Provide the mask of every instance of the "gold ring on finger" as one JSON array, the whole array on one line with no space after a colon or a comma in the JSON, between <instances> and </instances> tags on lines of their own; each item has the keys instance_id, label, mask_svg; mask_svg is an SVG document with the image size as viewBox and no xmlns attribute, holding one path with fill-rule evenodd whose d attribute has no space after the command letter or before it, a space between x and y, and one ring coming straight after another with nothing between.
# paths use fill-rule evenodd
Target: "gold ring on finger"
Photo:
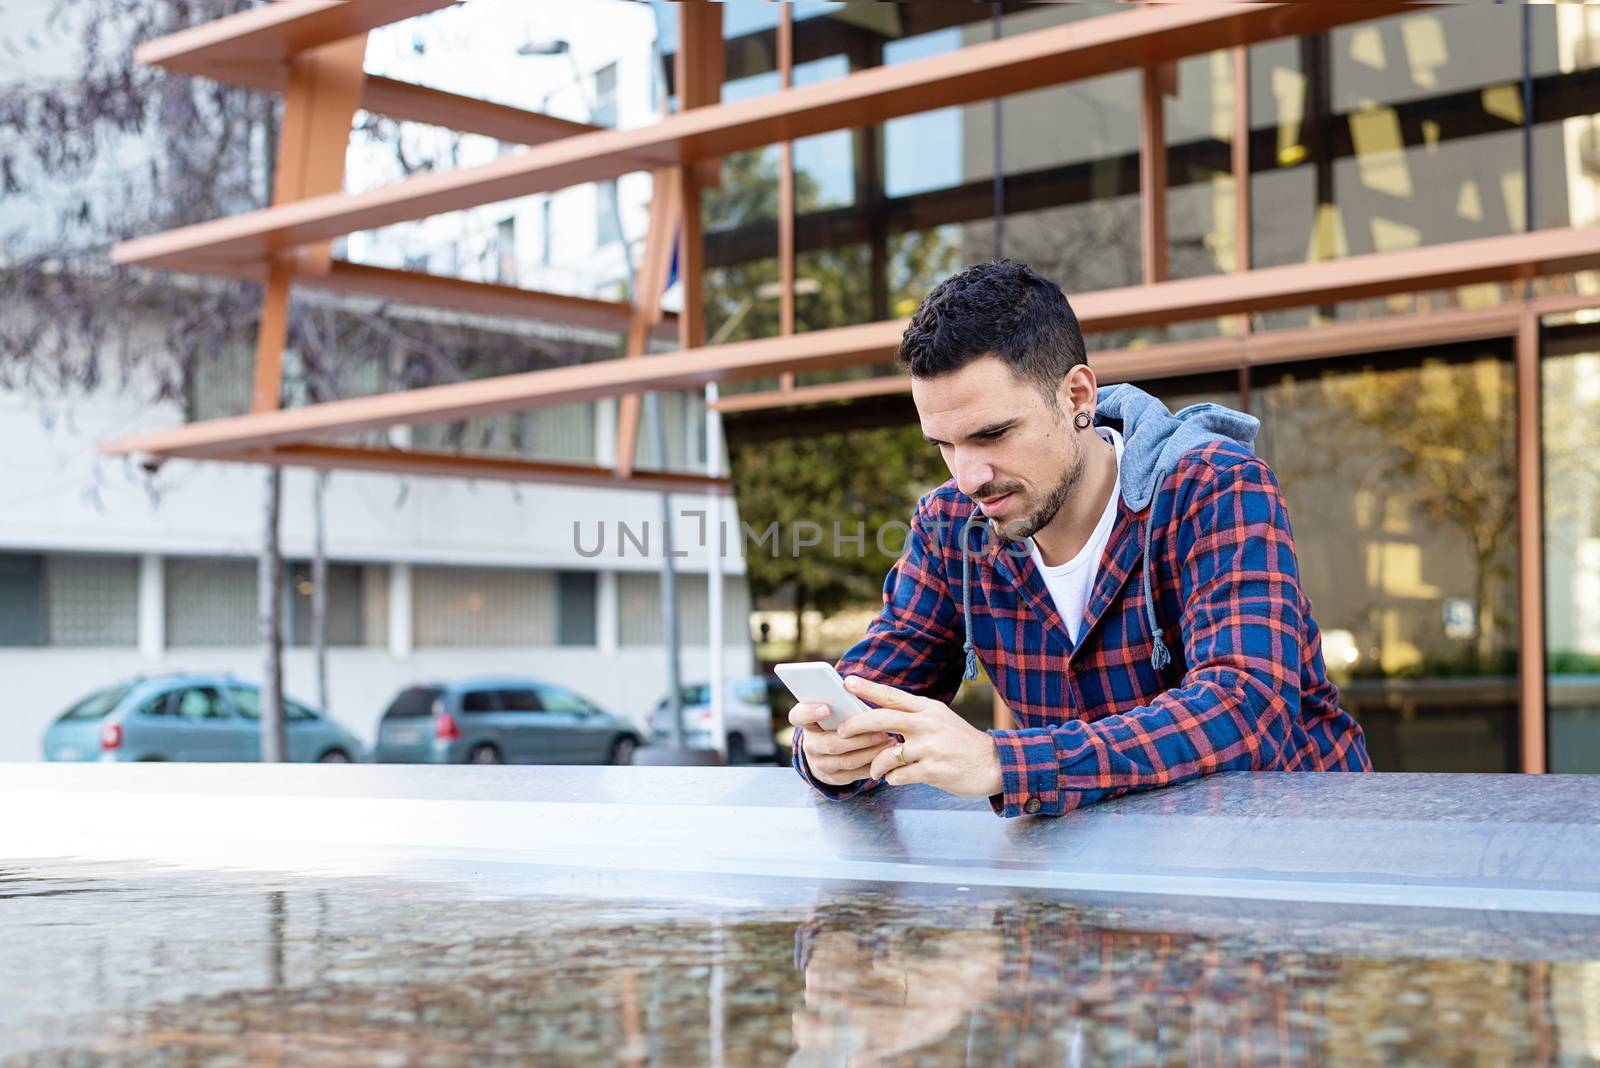
<instances>
[{"instance_id":1,"label":"gold ring on finger","mask_svg":"<svg viewBox=\"0 0 1600 1068\"><path fill-rule=\"evenodd\" d=\"M905 765L907 762L904 751L904 744L899 744L894 748L893 753L898 764Z\"/></svg>"}]
</instances>

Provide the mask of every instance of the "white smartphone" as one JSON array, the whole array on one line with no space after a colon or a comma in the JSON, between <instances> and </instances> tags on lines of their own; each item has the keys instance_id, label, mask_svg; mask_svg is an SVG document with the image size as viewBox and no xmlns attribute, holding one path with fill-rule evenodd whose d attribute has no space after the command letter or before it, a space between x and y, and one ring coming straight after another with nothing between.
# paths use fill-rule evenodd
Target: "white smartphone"
<instances>
[{"instance_id":1,"label":"white smartphone","mask_svg":"<svg viewBox=\"0 0 1600 1068\"><path fill-rule=\"evenodd\" d=\"M842 678L830 662L798 662L775 665L775 672L796 699L801 702L828 705L831 714L816 724L824 730L835 731L847 719L870 708L846 689Z\"/></svg>"}]
</instances>

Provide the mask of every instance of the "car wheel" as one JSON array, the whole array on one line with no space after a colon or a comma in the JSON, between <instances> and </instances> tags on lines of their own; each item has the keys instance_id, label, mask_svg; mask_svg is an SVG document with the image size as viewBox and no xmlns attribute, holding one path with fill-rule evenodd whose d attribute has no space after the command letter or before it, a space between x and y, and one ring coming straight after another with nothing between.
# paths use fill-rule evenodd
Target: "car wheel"
<instances>
[{"instance_id":1,"label":"car wheel","mask_svg":"<svg viewBox=\"0 0 1600 1068\"><path fill-rule=\"evenodd\" d=\"M616 740L612 746L608 762L612 765L631 765L637 744L633 738L625 736Z\"/></svg>"},{"instance_id":2,"label":"car wheel","mask_svg":"<svg viewBox=\"0 0 1600 1068\"><path fill-rule=\"evenodd\" d=\"M351 759L349 755L342 750L335 749L324 753L318 758L318 763L341 764L346 764L351 763Z\"/></svg>"},{"instance_id":3,"label":"car wheel","mask_svg":"<svg viewBox=\"0 0 1600 1068\"><path fill-rule=\"evenodd\" d=\"M731 765L747 763L748 757L747 745L742 735L735 734L730 736L727 741L727 763Z\"/></svg>"},{"instance_id":4,"label":"car wheel","mask_svg":"<svg viewBox=\"0 0 1600 1068\"><path fill-rule=\"evenodd\" d=\"M503 764L501 753L492 745L488 744L482 744L472 749L467 761L472 764L489 765Z\"/></svg>"}]
</instances>

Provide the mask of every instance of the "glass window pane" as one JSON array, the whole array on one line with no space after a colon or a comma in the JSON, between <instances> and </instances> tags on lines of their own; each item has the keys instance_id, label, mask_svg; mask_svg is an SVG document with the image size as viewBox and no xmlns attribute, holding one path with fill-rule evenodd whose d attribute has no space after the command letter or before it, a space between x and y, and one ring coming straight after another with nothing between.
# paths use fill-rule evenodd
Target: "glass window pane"
<instances>
[{"instance_id":1,"label":"glass window pane","mask_svg":"<svg viewBox=\"0 0 1600 1068\"><path fill-rule=\"evenodd\" d=\"M393 701L383 715L383 719L417 717L431 715L435 700L444 692L436 687L412 687L401 692Z\"/></svg>"},{"instance_id":2,"label":"glass window pane","mask_svg":"<svg viewBox=\"0 0 1600 1068\"><path fill-rule=\"evenodd\" d=\"M555 643L556 591L552 572L509 569L454 567L418 567L413 570L413 627L417 646L479 646L546 645Z\"/></svg>"},{"instance_id":3,"label":"glass window pane","mask_svg":"<svg viewBox=\"0 0 1600 1068\"><path fill-rule=\"evenodd\" d=\"M1515 402L1508 343L1495 342L1267 369L1257 375L1251 410L1263 421L1258 450L1278 475L1294 526L1302 583L1320 627L1323 659L1348 711L1360 720L1377 770L1506 772L1518 767Z\"/></svg>"},{"instance_id":4,"label":"glass window pane","mask_svg":"<svg viewBox=\"0 0 1600 1068\"><path fill-rule=\"evenodd\" d=\"M255 561L208 558L167 558L164 568L165 598L165 630L169 647L228 646L250 646L259 641L257 567Z\"/></svg>"},{"instance_id":5,"label":"glass window pane","mask_svg":"<svg viewBox=\"0 0 1600 1068\"><path fill-rule=\"evenodd\" d=\"M260 693L259 688L251 686L231 686L226 688L236 714L245 719L252 720L260 720Z\"/></svg>"},{"instance_id":6,"label":"glass window pane","mask_svg":"<svg viewBox=\"0 0 1600 1068\"><path fill-rule=\"evenodd\" d=\"M328 563L327 568L326 644L330 646L355 646L367 644L365 610L367 599L363 588L374 569L352 564ZM310 562L298 561L287 565L285 574L291 593L286 639L291 646L305 647L312 645L312 603L314 591Z\"/></svg>"},{"instance_id":7,"label":"glass window pane","mask_svg":"<svg viewBox=\"0 0 1600 1068\"><path fill-rule=\"evenodd\" d=\"M541 705L538 697L532 689L519 689L502 689L498 694L502 710L510 712L535 712L540 711Z\"/></svg>"},{"instance_id":8,"label":"glass window pane","mask_svg":"<svg viewBox=\"0 0 1600 1068\"><path fill-rule=\"evenodd\" d=\"M473 690L465 692L462 696L461 706L464 713L484 713L499 711L498 695L495 691L485 690Z\"/></svg>"},{"instance_id":9,"label":"glass window pane","mask_svg":"<svg viewBox=\"0 0 1600 1068\"><path fill-rule=\"evenodd\" d=\"M597 644L597 580L595 572L561 572L558 576L558 645L592 647Z\"/></svg>"},{"instance_id":10,"label":"glass window pane","mask_svg":"<svg viewBox=\"0 0 1600 1068\"><path fill-rule=\"evenodd\" d=\"M1518 232L1527 228L1522 140L1521 5L1444 5L1338 28L1327 35L1264 42L1250 47L1253 262L1258 267L1324 260ZM1410 310L1414 299L1399 297L1320 309L1329 318ZM1498 285L1460 286L1443 295L1447 304L1471 307L1500 299ZM1283 324L1309 322L1310 311L1270 316Z\"/></svg>"},{"instance_id":11,"label":"glass window pane","mask_svg":"<svg viewBox=\"0 0 1600 1068\"><path fill-rule=\"evenodd\" d=\"M550 712L581 713L589 708L588 703L572 692L552 687L544 687L539 690L538 704L542 704L543 709Z\"/></svg>"},{"instance_id":12,"label":"glass window pane","mask_svg":"<svg viewBox=\"0 0 1600 1068\"><path fill-rule=\"evenodd\" d=\"M172 707L176 715L182 718L196 720L223 718L229 716L229 711L217 690L210 687L195 687L181 691Z\"/></svg>"},{"instance_id":13,"label":"glass window pane","mask_svg":"<svg viewBox=\"0 0 1600 1068\"><path fill-rule=\"evenodd\" d=\"M0 646L43 646L47 639L43 580L44 568L43 557L37 554L0 553Z\"/></svg>"},{"instance_id":14,"label":"glass window pane","mask_svg":"<svg viewBox=\"0 0 1600 1068\"><path fill-rule=\"evenodd\" d=\"M120 703L131 688L126 686L108 688L97 691L72 706L58 718L62 720L97 720L103 718Z\"/></svg>"},{"instance_id":15,"label":"glass window pane","mask_svg":"<svg viewBox=\"0 0 1600 1068\"><path fill-rule=\"evenodd\" d=\"M138 593L138 561L130 556L109 556L59 554L46 557L45 578L46 613L49 625L49 644L64 646L133 646L137 644Z\"/></svg>"},{"instance_id":16,"label":"glass window pane","mask_svg":"<svg viewBox=\"0 0 1600 1068\"><path fill-rule=\"evenodd\" d=\"M1544 339L1542 431L1543 435L1548 739L1548 763L1551 773L1600 772L1600 327L1583 323L1547 328Z\"/></svg>"}]
</instances>

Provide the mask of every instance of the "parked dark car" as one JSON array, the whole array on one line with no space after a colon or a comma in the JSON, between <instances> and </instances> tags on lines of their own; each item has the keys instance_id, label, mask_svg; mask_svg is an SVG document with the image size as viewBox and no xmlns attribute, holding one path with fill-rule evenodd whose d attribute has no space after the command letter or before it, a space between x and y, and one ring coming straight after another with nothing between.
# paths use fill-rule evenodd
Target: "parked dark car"
<instances>
[{"instance_id":1,"label":"parked dark car","mask_svg":"<svg viewBox=\"0 0 1600 1068\"><path fill-rule=\"evenodd\" d=\"M395 697L381 719L373 759L382 763L573 764L629 764L643 737L633 725L563 686L525 678L486 677L408 687Z\"/></svg>"},{"instance_id":2,"label":"parked dark car","mask_svg":"<svg viewBox=\"0 0 1600 1068\"><path fill-rule=\"evenodd\" d=\"M258 761L260 754L260 686L228 675L185 673L121 683L94 691L68 708L46 731L42 742L46 761ZM330 718L298 701L283 699L288 760L299 762L347 763L363 759L364 748L354 734Z\"/></svg>"}]
</instances>

